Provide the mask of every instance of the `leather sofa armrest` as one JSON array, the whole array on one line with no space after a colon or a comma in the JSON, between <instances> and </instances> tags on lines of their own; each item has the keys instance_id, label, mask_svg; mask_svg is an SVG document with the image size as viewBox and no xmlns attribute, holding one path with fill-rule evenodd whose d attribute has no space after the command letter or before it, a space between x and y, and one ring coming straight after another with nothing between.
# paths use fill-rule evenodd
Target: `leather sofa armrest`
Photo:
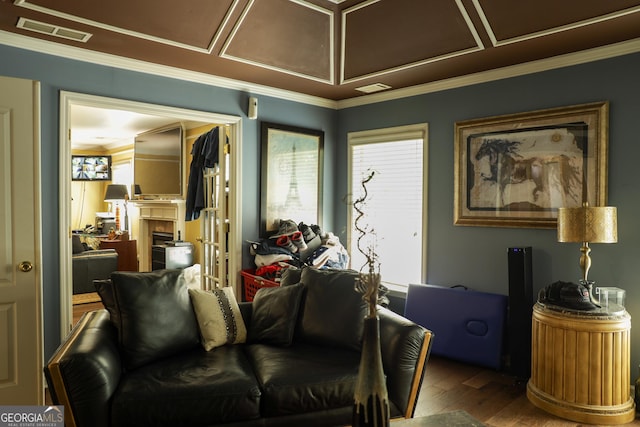
<instances>
[{"instance_id":1,"label":"leather sofa armrest","mask_svg":"<svg viewBox=\"0 0 640 427\"><path fill-rule=\"evenodd\" d=\"M96 310L85 314L50 359L44 369L51 396L54 403L64 405L66 426L108 427L110 423L110 399L118 385L122 371L122 367L117 342L116 327L111 323L107 310Z\"/></svg>"},{"instance_id":2,"label":"leather sofa armrest","mask_svg":"<svg viewBox=\"0 0 640 427\"><path fill-rule=\"evenodd\" d=\"M387 388L389 399L407 419L413 417L428 358L430 353L434 334L423 327L383 307L378 307L378 314L380 321L380 338L384 372L387 377Z\"/></svg>"},{"instance_id":3,"label":"leather sofa armrest","mask_svg":"<svg viewBox=\"0 0 640 427\"><path fill-rule=\"evenodd\" d=\"M74 253L73 257L84 258L88 258L104 256L111 255L109 256L117 255L117 251L114 249L100 249L96 250L89 250L81 253L75 254Z\"/></svg>"}]
</instances>

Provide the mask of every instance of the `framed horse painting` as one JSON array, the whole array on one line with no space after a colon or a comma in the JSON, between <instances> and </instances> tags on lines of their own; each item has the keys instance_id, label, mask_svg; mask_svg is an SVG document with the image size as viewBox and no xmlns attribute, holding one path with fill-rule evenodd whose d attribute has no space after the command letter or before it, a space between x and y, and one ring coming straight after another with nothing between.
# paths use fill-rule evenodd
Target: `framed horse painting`
<instances>
[{"instance_id":1,"label":"framed horse painting","mask_svg":"<svg viewBox=\"0 0 640 427\"><path fill-rule=\"evenodd\" d=\"M511 227L556 228L558 207L578 207L586 203L592 206L606 206L607 188L608 117L608 101L457 122L455 126L455 203L454 225Z\"/></svg>"}]
</instances>

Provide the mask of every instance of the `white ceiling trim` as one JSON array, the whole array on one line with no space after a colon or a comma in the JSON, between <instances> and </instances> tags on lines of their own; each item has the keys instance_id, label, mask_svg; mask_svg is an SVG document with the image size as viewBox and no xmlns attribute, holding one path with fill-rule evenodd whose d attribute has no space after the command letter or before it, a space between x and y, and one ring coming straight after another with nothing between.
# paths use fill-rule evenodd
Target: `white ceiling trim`
<instances>
[{"instance_id":1,"label":"white ceiling trim","mask_svg":"<svg viewBox=\"0 0 640 427\"><path fill-rule=\"evenodd\" d=\"M289 1L311 9L324 14L328 16L330 26L329 33L330 42L329 43L330 50L329 65L329 77L325 79L315 76L298 72L243 58L227 53L227 51L238 31L241 27L250 10L255 2L255 0L250 0L245 7L240 18L237 21L234 27L228 37L220 53L219 57L255 66L314 81L326 84L334 84L335 80L334 63L335 51L334 28L334 16L333 12L315 5L303 1L293 0Z\"/></svg>"},{"instance_id":2,"label":"white ceiling trim","mask_svg":"<svg viewBox=\"0 0 640 427\"><path fill-rule=\"evenodd\" d=\"M369 1L359 4L347 9L342 12L341 29L341 52L340 75L340 84L346 84L355 83L367 79L377 78L392 73L405 70L456 57L465 55L483 50L484 46L465 8L460 0L455 1L476 43L476 47L453 52L434 57L428 58L410 63L408 63L366 74L354 76L347 79L345 78L346 46L346 34L348 15L350 13L379 2L381 0L369 0Z\"/></svg>"},{"instance_id":3,"label":"white ceiling trim","mask_svg":"<svg viewBox=\"0 0 640 427\"><path fill-rule=\"evenodd\" d=\"M476 52L482 50L478 47L476 47L439 56L415 62L394 67L363 75L356 76L345 80L343 74L341 77L341 84L349 84L371 78L377 78L384 75L432 63Z\"/></svg>"},{"instance_id":4,"label":"white ceiling trim","mask_svg":"<svg viewBox=\"0 0 640 427\"><path fill-rule=\"evenodd\" d=\"M209 52L212 52L214 47L218 42L222 35L224 28L226 28L230 21L232 15L238 4L240 0L234 0L227 12L212 41L209 47Z\"/></svg>"},{"instance_id":5,"label":"white ceiling trim","mask_svg":"<svg viewBox=\"0 0 640 427\"><path fill-rule=\"evenodd\" d=\"M636 6L631 8L592 18L536 32L502 40L498 40L493 31L492 27L481 6L478 0L473 0L473 3L482 21L486 31L489 35L494 47L497 47L538 38L595 24L609 20L619 18L631 14L640 12L640 6Z\"/></svg>"},{"instance_id":6,"label":"white ceiling trim","mask_svg":"<svg viewBox=\"0 0 640 427\"><path fill-rule=\"evenodd\" d=\"M177 68L88 50L7 32L0 30L0 44L79 61L143 73L214 86L229 89L247 92L251 94L269 96L281 99L335 109L337 105L336 101L324 98L253 83L192 71Z\"/></svg>"},{"instance_id":7,"label":"white ceiling trim","mask_svg":"<svg viewBox=\"0 0 640 427\"><path fill-rule=\"evenodd\" d=\"M462 3L462 0L456 0L456 4L467 25L469 30L474 38L477 45L480 49L484 49L485 47L478 33L476 28L471 19L466 9ZM478 0L473 0L476 1Z\"/></svg>"},{"instance_id":8,"label":"white ceiling trim","mask_svg":"<svg viewBox=\"0 0 640 427\"><path fill-rule=\"evenodd\" d=\"M151 35L110 25L104 23L83 18L36 5L30 3L26 0L15 0L14 5L36 11L48 15L78 23L118 33L137 38L197 52L210 54L213 47L215 38L213 36L208 48L203 48Z\"/></svg>"},{"instance_id":9,"label":"white ceiling trim","mask_svg":"<svg viewBox=\"0 0 640 427\"><path fill-rule=\"evenodd\" d=\"M481 0L473 0L473 4L476 10L476 11L480 18L486 32L489 36L493 46L495 47L497 43L497 40L490 24L479 2Z\"/></svg>"},{"instance_id":10,"label":"white ceiling trim","mask_svg":"<svg viewBox=\"0 0 640 427\"><path fill-rule=\"evenodd\" d=\"M257 84L145 62L87 50L20 35L0 30L0 44L79 61L182 80L261 95L333 109L341 109L370 104L441 91L461 87L576 65L640 52L640 38L616 44L509 67L410 87L336 101L324 98Z\"/></svg>"},{"instance_id":11,"label":"white ceiling trim","mask_svg":"<svg viewBox=\"0 0 640 427\"><path fill-rule=\"evenodd\" d=\"M629 41L621 42L616 44L592 49L580 52L567 54L531 62L463 76L405 88L387 91L379 93L337 101L337 110L347 108L398 99L446 90L535 73L577 65L640 52L640 38Z\"/></svg>"}]
</instances>

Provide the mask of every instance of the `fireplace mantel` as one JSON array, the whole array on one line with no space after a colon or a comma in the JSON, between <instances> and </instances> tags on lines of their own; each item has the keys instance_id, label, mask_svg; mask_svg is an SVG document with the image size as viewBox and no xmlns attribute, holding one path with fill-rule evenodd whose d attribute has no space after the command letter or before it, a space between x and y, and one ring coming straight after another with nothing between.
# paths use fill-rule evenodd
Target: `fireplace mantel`
<instances>
[{"instance_id":1,"label":"fireplace mantel","mask_svg":"<svg viewBox=\"0 0 640 427\"><path fill-rule=\"evenodd\" d=\"M149 226L155 221L165 221L172 224L172 229L174 240L185 237L185 225L186 205L185 200L179 199L173 200L137 200L132 203L139 209L140 271L151 271L151 244L152 246L151 234L154 230Z\"/></svg>"}]
</instances>

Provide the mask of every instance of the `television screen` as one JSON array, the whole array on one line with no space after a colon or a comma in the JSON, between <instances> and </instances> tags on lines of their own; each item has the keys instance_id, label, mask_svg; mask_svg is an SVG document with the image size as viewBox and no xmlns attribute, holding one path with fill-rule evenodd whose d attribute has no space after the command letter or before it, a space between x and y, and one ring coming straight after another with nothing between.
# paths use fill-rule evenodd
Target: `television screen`
<instances>
[{"instance_id":1,"label":"television screen","mask_svg":"<svg viewBox=\"0 0 640 427\"><path fill-rule=\"evenodd\" d=\"M72 180L77 181L111 181L111 156L92 156L72 155Z\"/></svg>"}]
</instances>

